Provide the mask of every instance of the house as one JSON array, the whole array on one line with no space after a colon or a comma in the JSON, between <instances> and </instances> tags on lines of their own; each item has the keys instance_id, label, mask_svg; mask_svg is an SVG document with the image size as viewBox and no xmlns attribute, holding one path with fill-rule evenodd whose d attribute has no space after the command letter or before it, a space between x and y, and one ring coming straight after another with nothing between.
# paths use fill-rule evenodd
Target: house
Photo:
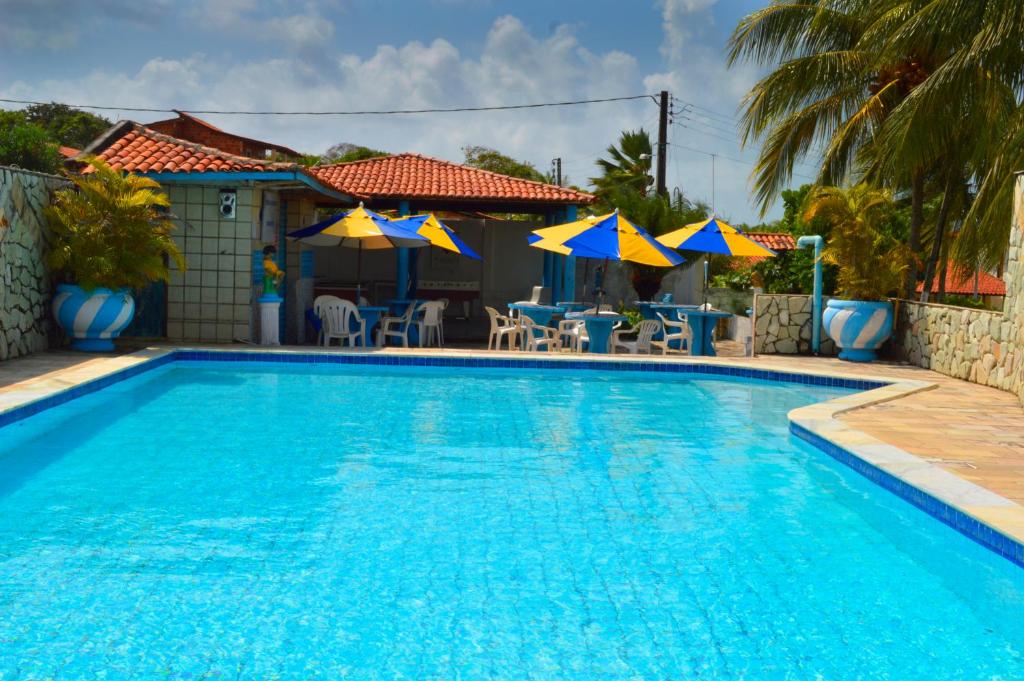
<instances>
[{"instance_id":1,"label":"house","mask_svg":"<svg viewBox=\"0 0 1024 681\"><path fill-rule=\"evenodd\" d=\"M296 161L303 155L287 147L273 143L249 138L225 131L204 120L182 111L176 111L177 117L145 124L148 129L179 139L189 141L220 150L232 154L257 159L285 160Z\"/></svg>"},{"instance_id":2,"label":"house","mask_svg":"<svg viewBox=\"0 0 1024 681\"><path fill-rule=\"evenodd\" d=\"M501 175L412 153L312 168L295 163L296 151L229 133L182 112L177 118L153 124L183 137L130 121L119 122L81 152L97 155L117 169L157 179L169 196L179 228L174 237L190 265L187 272L173 272L168 286L157 285L139 297L137 319L129 330L132 335L191 342L253 341L259 337L254 301L262 274L261 249L267 244L279 245L278 264L286 273L279 336L287 343L306 341L305 313L318 291L351 296L356 287L356 250L313 248L285 240L285 233L313 223L327 212L337 212L364 202L371 208L405 214L427 211L448 211L466 215L515 213L538 216L532 220L495 220L472 218L448 222L484 259L483 264L434 249L377 253L366 257L361 285L378 301L415 295L452 298L467 315L480 315L484 306L525 298L533 285L543 281L555 298L573 297L576 290L576 260L527 247L526 234L536 227L575 217L577 207L594 202L594 197L581 191Z\"/></svg>"},{"instance_id":3,"label":"house","mask_svg":"<svg viewBox=\"0 0 1024 681\"><path fill-rule=\"evenodd\" d=\"M944 293L951 295L973 297L978 296L986 306L992 309L1001 309L1006 295L1006 285L1002 279L987 272L979 270L973 274L966 270L952 266L946 266ZM940 287L940 278L935 276L932 282L930 294L938 294ZM924 282L920 282L915 289L918 294L922 293L924 289Z\"/></svg>"}]
</instances>

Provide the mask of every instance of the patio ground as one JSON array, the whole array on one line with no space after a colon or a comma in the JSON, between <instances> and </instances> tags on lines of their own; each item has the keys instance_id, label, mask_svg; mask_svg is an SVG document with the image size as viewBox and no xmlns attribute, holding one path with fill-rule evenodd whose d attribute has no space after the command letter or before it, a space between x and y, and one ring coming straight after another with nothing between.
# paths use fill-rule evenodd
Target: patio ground
<instances>
[{"instance_id":1,"label":"patio ground","mask_svg":"<svg viewBox=\"0 0 1024 681\"><path fill-rule=\"evenodd\" d=\"M764 368L898 378L934 383L936 388L841 414L840 420L880 440L920 457L1024 506L1024 412L1015 395L954 379L926 370L905 365L882 363L859 365L828 358L772 356L739 359L742 349L734 344L718 343L722 356L706 361L726 363L740 361ZM128 359L124 356L85 355L68 351L53 351L0 363L0 409L24 398L27 393L44 392L59 386L73 385ZM481 348L462 348L442 351L454 354L480 353Z\"/></svg>"}]
</instances>

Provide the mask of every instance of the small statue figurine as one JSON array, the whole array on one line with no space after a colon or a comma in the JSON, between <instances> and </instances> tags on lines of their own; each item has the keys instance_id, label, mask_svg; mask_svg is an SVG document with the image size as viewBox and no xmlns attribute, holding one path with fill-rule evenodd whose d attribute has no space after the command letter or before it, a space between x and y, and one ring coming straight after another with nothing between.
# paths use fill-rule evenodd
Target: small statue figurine
<instances>
[{"instance_id":1,"label":"small statue figurine","mask_svg":"<svg viewBox=\"0 0 1024 681\"><path fill-rule=\"evenodd\" d=\"M277 251L276 247L272 245L267 245L263 250L264 259L263 260L264 275L263 284L263 295L272 295L276 296L278 293L278 285L285 275L284 271L279 268L273 258Z\"/></svg>"}]
</instances>

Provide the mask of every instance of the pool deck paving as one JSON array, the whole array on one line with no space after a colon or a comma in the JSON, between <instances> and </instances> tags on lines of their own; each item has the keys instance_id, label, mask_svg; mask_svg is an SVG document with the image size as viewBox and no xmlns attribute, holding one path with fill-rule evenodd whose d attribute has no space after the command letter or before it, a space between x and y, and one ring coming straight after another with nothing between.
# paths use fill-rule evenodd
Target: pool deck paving
<instances>
[{"instance_id":1,"label":"pool deck paving","mask_svg":"<svg viewBox=\"0 0 1024 681\"><path fill-rule=\"evenodd\" d=\"M857 364L830 358L783 356L725 357L669 358L673 362L702 362L786 372L834 375L894 381L890 386L795 410L789 416L794 423L851 451L866 461L950 503L1020 542L1024 542L1024 410L1013 394L951 378L913 366L887 363ZM141 362L174 348L166 345L126 354L88 355L67 351L56 351L0 362L0 413ZM479 349L389 349L372 351L386 354L479 357L525 357L524 353L497 353ZM268 349L245 345L201 346L205 349L259 351ZM340 352L308 347L273 348L285 352ZM580 359L581 355L544 354L554 359ZM651 358L616 355L615 360L643 361Z\"/></svg>"}]
</instances>

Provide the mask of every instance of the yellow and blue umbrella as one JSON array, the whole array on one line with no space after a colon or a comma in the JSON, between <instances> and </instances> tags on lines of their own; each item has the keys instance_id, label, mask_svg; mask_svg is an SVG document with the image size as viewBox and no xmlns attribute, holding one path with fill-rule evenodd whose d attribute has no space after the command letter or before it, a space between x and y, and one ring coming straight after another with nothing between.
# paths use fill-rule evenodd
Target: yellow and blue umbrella
<instances>
[{"instance_id":1,"label":"yellow and blue umbrella","mask_svg":"<svg viewBox=\"0 0 1024 681\"><path fill-rule=\"evenodd\" d=\"M747 236L740 230L725 223L712 216L704 221L691 224L658 237L657 242L670 248L737 256L751 256L774 257L775 253Z\"/></svg>"},{"instance_id":2,"label":"yellow and blue umbrella","mask_svg":"<svg viewBox=\"0 0 1024 681\"><path fill-rule=\"evenodd\" d=\"M481 256L459 238L455 232L441 221L432 212L424 215L419 215L402 218L396 218L394 221L425 238L433 245L452 252L477 260L482 260Z\"/></svg>"},{"instance_id":3,"label":"yellow and blue umbrella","mask_svg":"<svg viewBox=\"0 0 1024 681\"><path fill-rule=\"evenodd\" d=\"M670 267L683 263L684 259L675 252L659 243L646 231L620 215L617 209L612 213L601 216L590 216L581 220L536 230L528 238L531 246L564 255L625 261L654 266Z\"/></svg>"},{"instance_id":4,"label":"yellow and blue umbrella","mask_svg":"<svg viewBox=\"0 0 1024 681\"><path fill-rule=\"evenodd\" d=\"M400 247L409 248L423 247L429 245L429 240L397 221L393 221L384 216L367 209L361 203L358 207L310 226L288 233L287 238L314 246L339 246L374 250Z\"/></svg>"}]
</instances>

